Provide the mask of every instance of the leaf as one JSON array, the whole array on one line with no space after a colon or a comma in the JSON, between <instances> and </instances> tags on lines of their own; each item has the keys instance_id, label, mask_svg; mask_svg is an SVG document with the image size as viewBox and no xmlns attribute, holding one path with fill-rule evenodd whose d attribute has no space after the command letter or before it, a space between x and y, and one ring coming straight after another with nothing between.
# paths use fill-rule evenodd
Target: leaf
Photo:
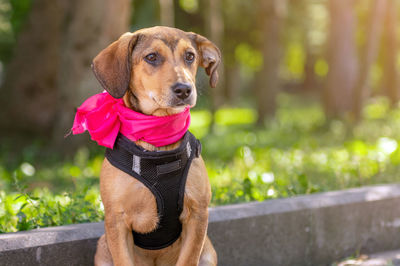
<instances>
[{"instance_id":1,"label":"leaf","mask_svg":"<svg viewBox=\"0 0 400 266\"><path fill-rule=\"evenodd\" d=\"M25 221L26 219L26 214L24 212L20 211L17 213L17 216L19 220L19 222Z\"/></svg>"},{"instance_id":2,"label":"leaf","mask_svg":"<svg viewBox=\"0 0 400 266\"><path fill-rule=\"evenodd\" d=\"M304 174L299 174L297 177L298 181L300 185L304 191L304 193L307 189L309 185L308 183L308 179L306 175Z\"/></svg>"},{"instance_id":3,"label":"leaf","mask_svg":"<svg viewBox=\"0 0 400 266\"><path fill-rule=\"evenodd\" d=\"M24 207L28 205L28 202L25 202L19 209L20 213L22 211Z\"/></svg>"},{"instance_id":4,"label":"leaf","mask_svg":"<svg viewBox=\"0 0 400 266\"><path fill-rule=\"evenodd\" d=\"M25 196L25 194L19 194L18 196L14 198L14 202L15 201L23 196Z\"/></svg>"},{"instance_id":5,"label":"leaf","mask_svg":"<svg viewBox=\"0 0 400 266\"><path fill-rule=\"evenodd\" d=\"M39 197L29 196L30 199L33 200L37 201L41 199Z\"/></svg>"}]
</instances>

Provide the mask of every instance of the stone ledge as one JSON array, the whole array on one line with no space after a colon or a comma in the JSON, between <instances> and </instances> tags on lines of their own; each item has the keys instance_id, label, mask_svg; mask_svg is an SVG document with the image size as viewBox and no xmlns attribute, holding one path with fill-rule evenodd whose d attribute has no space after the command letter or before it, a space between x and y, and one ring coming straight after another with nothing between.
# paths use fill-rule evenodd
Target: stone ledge
<instances>
[{"instance_id":1,"label":"stone ledge","mask_svg":"<svg viewBox=\"0 0 400 266\"><path fill-rule=\"evenodd\" d=\"M220 265L324 265L359 252L370 253L400 248L400 184L392 184L367 187L288 198L210 208L209 235L217 251ZM16 233L0 234L0 265L92 265L96 241L104 231L104 223L90 223L46 228Z\"/></svg>"},{"instance_id":2,"label":"stone ledge","mask_svg":"<svg viewBox=\"0 0 400 266\"><path fill-rule=\"evenodd\" d=\"M366 202L400 197L400 184L391 184L387 185L370 186L337 191L327 192L289 198L278 199L261 202L254 202L215 207L210 209L210 222L214 222L228 220L233 220L250 217L297 211L308 209L316 209L343 205L353 203Z\"/></svg>"},{"instance_id":3,"label":"stone ledge","mask_svg":"<svg viewBox=\"0 0 400 266\"><path fill-rule=\"evenodd\" d=\"M38 246L53 245L60 243L66 242L79 241L85 239L96 239L104 233L104 225L102 221L101 223L92 223L76 224L63 226L51 227L19 232L16 233L0 234L0 252L11 250L15 250L34 247Z\"/></svg>"}]
</instances>

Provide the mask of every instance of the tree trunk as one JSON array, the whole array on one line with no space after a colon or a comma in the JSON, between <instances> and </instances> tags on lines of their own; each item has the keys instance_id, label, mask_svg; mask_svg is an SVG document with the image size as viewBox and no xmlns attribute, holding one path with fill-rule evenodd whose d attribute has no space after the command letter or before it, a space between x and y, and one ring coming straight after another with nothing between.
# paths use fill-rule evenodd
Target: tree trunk
<instances>
[{"instance_id":1,"label":"tree trunk","mask_svg":"<svg viewBox=\"0 0 400 266\"><path fill-rule=\"evenodd\" d=\"M224 23L222 15L222 4L221 0L208 0L208 11L206 15L206 27L207 37L220 48L221 48L223 44L224 28ZM225 85L224 64L223 59L218 69L219 79L218 84L216 88L211 88L210 94L211 100L211 110L213 114L224 102L224 90Z\"/></svg>"},{"instance_id":2,"label":"tree trunk","mask_svg":"<svg viewBox=\"0 0 400 266\"><path fill-rule=\"evenodd\" d=\"M306 41L306 58L304 66L304 79L302 83L302 92L309 92L316 91L317 83L317 78L315 73L315 69L314 69L317 57L315 53L313 53L312 49L308 43Z\"/></svg>"},{"instance_id":3,"label":"tree trunk","mask_svg":"<svg viewBox=\"0 0 400 266\"><path fill-rule=\"evenodd\" d=\"M32 3L32 8L22 32L20 33L14 52L14 56L7 67L1 92L0 100L4 110L0 114L1 118L0 121L3 133L23 132L28 133L45 134L49 135L51 131L57 107L56 95L58 68L60 61L60 51L59 47L62 42L62 25L65 14L66 2L61 0L37 0Z\"/></svg>"},{"instance_id":4,"label":"tree trunk","mask_svg":"<svg viewBox=\"0 0 400 266\"><path fill-rule=\"evenodd\" d=\"M175 23L173 22L175 21L174 16L174 1L172 0L159 0L160 10L160 24L164 26L174 27Z\"/></svg>"},{"instance_id":5,"label":"tree trunk","mask_svg":"<svg viewBox=\"0 0 400 266\"><path fill-rule=\"evenodd\" d=\"M387 1L385 0L374 0L371 4L371 9L368 26L367 37L364 50L361 58L360 71L357 82L354 89L354 95L353 100L354 100L352 113L356 121L360 120L364 99L369 95L368 79L371 65L375 59L377 55L379 42L381 35L382 28L383 24Z\"/></svg>"},{"instance_id":6,"label":"tree trunk","mask_svg":"<svg viewBox=\"0 0 400 266\"><path fill-rule=\"evenodd\" d=\"M205 29L206 37L211 41L216 44L217 47L222 48L223 39L224 33L224 22L222 16L222 4L221 0L206 0L207 5L206 12L204 12ZM224 64L223 58L218 68L219 80L216 88L209 88L208 96L210 100L210 110L212 115L211 118L211 122L209 126L209 132L213 132L215 123L215 113L220 106L224 103L223 94L223 89L225 85Z\"/></svg>"},{"instance_id":7,"label":"tree trunk","mask_svg":"<svg viewBox=\"0 0 400 266\"><path fill-rule=\"evenodd\" d=\"M397 74L396 65L397 43L396 23L397 15L397 7L396 2L392 1L388 1L387 3L385 19L384 36L384 42L385 46L383 50L384 57L383 72L383 92L387 97L390 101L391 105L394 106L398 102L400 97L399 92Z\"/></svg>"},{"instance_id":8,"label":"tree trunk","mask_svg":"<svg viewBox=\"0 0 400 266\"><path fill-rule=\"evenodd\" d=\"M354 0L330 0L329 3L330 18L328 52L327 59L329 67L329 71L327 75L323 99L325 111L328 117L340 117L351 110L354 86L357 79L358 66L357 55L355 40L355 35L356 21L354 11Z\"/></svg>"},{"instance_id":9,"label":"tree trunk","mask_svg":"<svg viewBox=\"0 0 400 266\"><path fill-rule=\"evenodd\" d=\"M27 24L19 35L13 58L7 69L1 98L7 100L5 118L1 120L2 127L12 130L50 137L62 140L65 133L71 128L73 120L75 107L79 106L85 98L102 90L91 71L90 65L94 56L128 29L130 4L130 0L88 0L84 1L72 0L68 1L58 0L35 0L32 5L32 9L28 17Z\"/></svg>"},{"instance_id":10,"label":"tree trunk","mask_svg":"<svg viewBox=\"0 0 400 266\"><path fill-rule=\"evenodd\" d=\"M280 0L270 0L268 1L261 1L261 10L260 17L261 29L263 36L260 48L263 54L263 65L262 70L257 73L256 78L256 86L255 91L257 104L258 118L257 125L263 125L266 118L274 116L276 109L276 97L280 84L279 75L279 67L281 60L281 31L286 11L286 1Z\"/></svg>"},{"instance_id":11,"label":"tree trunk","mask_svg":"<svg viewBox=\"0 0 400 266\"><path fill-rule=\"evenodd\" d=\"M310 17L310 2L306 0L298 0L290 4L294 5L296 17L299 17L300 19L295 19L292 23L299 27L298 31L300 31L301 36L301 40L304 48L305 54L305 61L303 67L303 79L301 84L300 89L302 93L308 94L313 92L320 93L320 88L318 88L318 79L315 72L315 64L319 54L319 47L312 43L310 35L313 27Z\"/></svg>"},{"instance_id":12,"label":"tree trunk","mask_svg":"<svg viewBox=\"0 0 400 266\"><path fill-rule=\"evenodd\" d=\"M87 0L83 1L77 0L70 1L67 17L64 25L63 42L61 48L61 58L59 67L58 78L57 99L58 105L56 116L54 135L53 136L56 143L63 142L63 137L67 131L71 128L76 107L80 105L86 98L96 93L101 92L102 88L95 78L90 66L93 58L103 49L129 29L130 9L130 0L101 0Z\"/></svg>"}]
</instances>

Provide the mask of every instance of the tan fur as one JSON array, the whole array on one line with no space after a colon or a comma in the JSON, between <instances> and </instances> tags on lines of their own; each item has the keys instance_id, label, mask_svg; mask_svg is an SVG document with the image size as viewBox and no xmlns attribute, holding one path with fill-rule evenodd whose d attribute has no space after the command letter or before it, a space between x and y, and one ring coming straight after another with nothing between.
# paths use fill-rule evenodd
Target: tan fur
<instances>
[{"instance_id":1,"label":"tan fur","mask_svg":"<svg viewBox=\"0 0 400 266\"><path fill-rule=\"evenodd\" d=\"M180 219L182 223L182 232L180 238L170 246L160 250L146 250L135 246L133 241L132 230L141 233L147 233L156 229L158 221L156 201L152 193L139 181L113 166L105 158L102 167L100 177L100 185L101 195L105 210L105 234L99 239L95 259L95 265L119 265L123 266L136 265L178 265L182 266L197 265L217 265L217 259L216 253L206 234L208 222L208 207L211 197L211 190L204 163L201 157L194 159L189 170L185 189L184 206ZM218 77L216 70L220 60L220 53L217 47L205 38L199 35L165 27L155 27L123 35L118 41L112 44L104 50L95 58L93 68L96 75L102 85L115 97L123 97L125 103L128 107L149 115L163 116L181 112L185 106L174 106L174 96L171 91L171 87L177 82L190 83L194 90L188 105L194 106L196 101L195 77L198 66L206 67L206 71L210 76L210 81L214 87ZM143 59L146 55L156 51L164 60L162 64L156 67L152 66ZM180 142L159 148L139 140L137 144L148 150L170 150L179 146ZM187 51L195 53L195 61L191 64L187 64L182 58ZM128 71L120 76L117 73L125 71L125 66ZM128 88L121 88L125 83Z\"/></svg>"}]
</instances>

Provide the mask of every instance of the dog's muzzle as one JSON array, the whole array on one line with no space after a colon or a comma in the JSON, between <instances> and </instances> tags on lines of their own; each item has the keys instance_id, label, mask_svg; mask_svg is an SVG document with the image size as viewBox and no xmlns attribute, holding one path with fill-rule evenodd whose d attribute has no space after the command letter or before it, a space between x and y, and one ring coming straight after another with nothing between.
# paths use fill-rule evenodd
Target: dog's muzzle
<instances>
[{"instance_id":1,"label":"dog's muzzle","mask_svg":"<svg viewBox=\"0 0 400 266\"><path fill-rule=\"evenodd\" d=\"M175 106L192 105L193 103L193 90L194 90L191 84L185 83L179 83L179 82L174 84L171 88L171 89L173 96L171 103L171 105Z\"/></svg>"}]
</instances>

